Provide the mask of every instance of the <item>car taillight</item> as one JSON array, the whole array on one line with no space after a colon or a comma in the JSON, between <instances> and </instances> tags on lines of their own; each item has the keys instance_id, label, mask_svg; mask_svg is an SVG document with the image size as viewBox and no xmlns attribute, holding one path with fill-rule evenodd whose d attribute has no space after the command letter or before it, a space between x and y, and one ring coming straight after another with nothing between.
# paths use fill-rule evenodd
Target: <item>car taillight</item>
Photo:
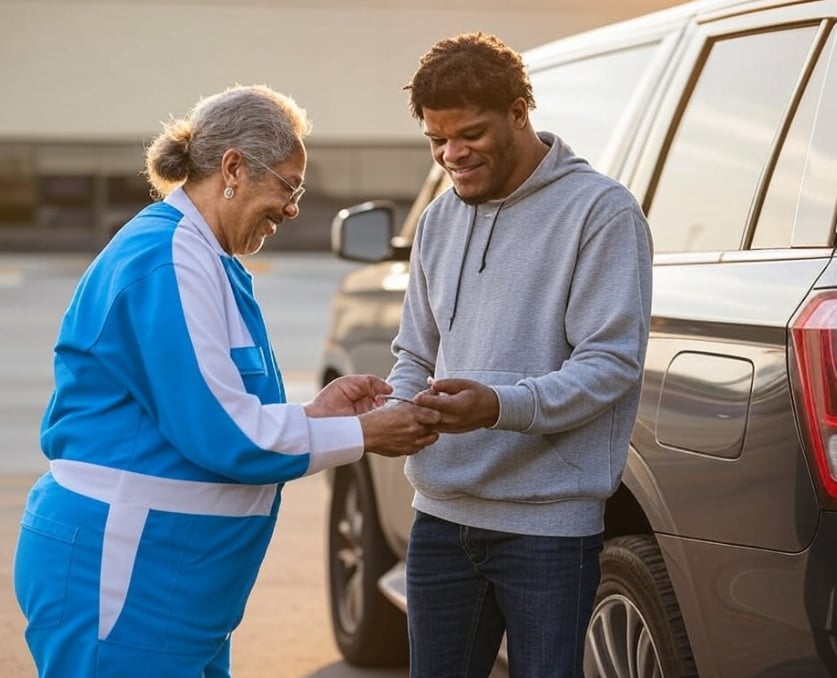
<instances>
[{"instance_id":1,"label":"car taillight","mask_svg":"<svg viewBox=\"0 0 837 678\"><path fill-rule=\"evenodd\" d=\"M791 323L790 328L793 355L790 364L799 419L807 438L808 452L812 459L825 499L837 500L837 291L814 297L806 303Z\"/></svg>"}]
</instances>

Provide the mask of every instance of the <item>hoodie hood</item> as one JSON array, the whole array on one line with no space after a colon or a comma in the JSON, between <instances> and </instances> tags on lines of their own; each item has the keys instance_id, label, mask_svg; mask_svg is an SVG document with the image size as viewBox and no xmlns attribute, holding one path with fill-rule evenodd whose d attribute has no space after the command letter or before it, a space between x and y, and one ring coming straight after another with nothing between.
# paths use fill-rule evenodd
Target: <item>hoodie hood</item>
<instances>
[{"instance_id":1,"label":"hoodie hood","mask_svg":"<svg viewBox=\"0 0 837 678\"><path fill-rule=\"evenodd\" d=\"M593 171L587 161L575 155L571 148L556 135L550 132L541 132L537 135L550 149L529 177L505 198L469 206L472 210L470 224L461 257L453 306L448 325L449 331L453 326L460 294L465 261L468 255L480 207L497 205L491 216L492 220L481 254L480 264L477 273L482 273L487 266L489 250L500 213L505 206L512 206L556 181L574 172ZM459 201L466 204L456 193L454 189L450 189Z\"/></svg>"},{"instance_id":2,"label":"hoodie hood","mask_svg":"<svg viewBox=\"0 0 837 678\"><path fill-rule=\"evenodd\" d=\"M502 201L503 205L510 206L562 178L574 172L594 172L588 162L575 154L571 147L555 134L543 131L538 133L538 137L550 148L547 153L529 177Z\"/></svg>"}]
</instances>

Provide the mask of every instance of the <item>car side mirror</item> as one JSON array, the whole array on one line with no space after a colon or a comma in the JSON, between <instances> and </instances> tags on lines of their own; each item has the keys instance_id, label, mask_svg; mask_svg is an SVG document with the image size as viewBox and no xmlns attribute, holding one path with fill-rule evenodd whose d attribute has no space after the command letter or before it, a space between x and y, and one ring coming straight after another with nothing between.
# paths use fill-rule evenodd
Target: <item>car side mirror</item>
<instances>
[{"instance_id":1,"label":"car side mirror","mask_svg":"<svg viewBox=\"0 0 837 678\"><path fill-rule=\"evenodd\" d=\"M337 256L347 260L371 263L403 258L404 245L400 242L402 238L394 237L395 225L395 206L387 201L372 201L353 206L339 211L332 222L332 249Z\"/></svg>"}]
</instances>

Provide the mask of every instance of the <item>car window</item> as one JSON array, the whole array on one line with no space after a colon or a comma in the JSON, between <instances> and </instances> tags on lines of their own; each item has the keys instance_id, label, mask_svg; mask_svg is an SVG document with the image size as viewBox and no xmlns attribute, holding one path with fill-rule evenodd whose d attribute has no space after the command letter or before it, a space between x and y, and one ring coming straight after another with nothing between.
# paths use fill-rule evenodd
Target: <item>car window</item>
<instances>
[{"instance_id":1,"label":"car window","mask_svg":"<svg viewBox=\"0 0 837 678\"><path fill-rule=\"evenodd\" d=\"M657 253L732 250L740 247L752 199L777 129L817 30L815 25L729 37L715 41L708 54L674 136L657 183L648 215Z\"/></svg>"},{"instance_id":2,"label":"car window","mask_svg":"<svg viewBox=\"0 0 837 678\"><path fill-rule=\"evenodd\" d=\"M593 166L597 166L605 151L612 132L618 127L617 123L635 92L659 42L653 42L597 55L547 68L530 74L537 107L532 111L531 118L536 129L552 131L560 136L579 155L586 158Z\"/></svg>"},{"instance_id":3,"label":"car window","mask_svg":"<svg viewBox=\"0 0 837 678\"><path fill-rule=\"evenodd\" d=\"M765 198L751 247L757 248L814 247L831 245L833 237L833 218L837 193L837 66L836 38L833 32L808 83L798 109L783 146Z\"/></svg>"},{"instance_id":4,"label":"car window","mask_svg":"<svg viewBox=\"0 0 837 678\"><path fill-rule=\"evenodd\" d=\"M404 221L400 235L410 241L414 238L417 227L418 221L426 206L450 185L450 180L446 173L442 170L440 166L434 164L431 169L419 194L413 204L410 211Z\"/></svg>"}]
</instances>

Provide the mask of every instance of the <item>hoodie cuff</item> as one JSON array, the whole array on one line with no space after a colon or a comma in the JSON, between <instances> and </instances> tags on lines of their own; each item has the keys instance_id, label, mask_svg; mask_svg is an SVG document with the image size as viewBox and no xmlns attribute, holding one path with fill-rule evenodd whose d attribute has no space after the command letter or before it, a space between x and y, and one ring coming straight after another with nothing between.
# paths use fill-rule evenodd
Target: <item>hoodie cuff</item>
<instances>
[{"instance_id":1,"label":"hoodie cuff","mask_svg":"<svg viewBox=\"0 0 837 678\"><path fill-rule=\"evenodd\" d=\"M490 387L496 393L499 403L499 414L496 422L489 429L515 431L524 432L531 426L534 419L535 403L534 397L530 390L518 385L499 385Z\"/></svg>"}]
</instances>

